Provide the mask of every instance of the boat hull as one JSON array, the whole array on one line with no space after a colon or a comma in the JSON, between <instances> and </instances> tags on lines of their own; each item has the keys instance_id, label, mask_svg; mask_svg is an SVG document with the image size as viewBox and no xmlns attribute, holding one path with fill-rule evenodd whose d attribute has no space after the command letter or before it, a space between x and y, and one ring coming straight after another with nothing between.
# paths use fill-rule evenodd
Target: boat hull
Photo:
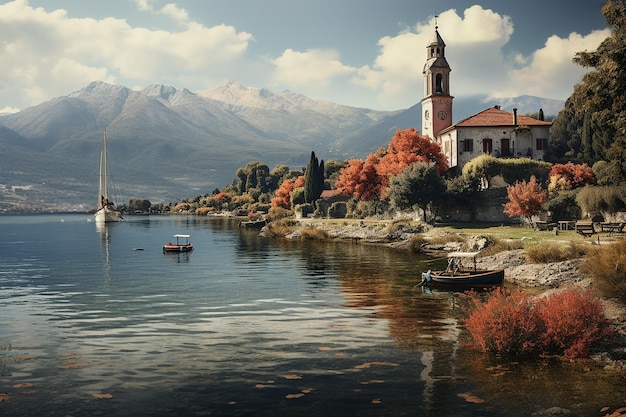
<instances>
[{"instance_id":1,"label":"boat hull","mask_svg":"<svg viewBox=\"0 0 626 417\"><path fill-rule=\"evenodd\" d=\"M421 285L437 287L475 288L487 288L502 285L504 278L504 270L479 270L475 271L459 272L452 273L448 271L430 271L422 273L422 280Z\"/></svg>"},{"instance_id":2,"label":"boat hull","mask_svg":"<svg viewBox=\"0 0 626 417\"><path fill-rule=\"evenodd\" d=\"M261 229L267 224L267 220L258 220L254 221L245 221L240 223L240 228L251 229Z\"/></svg>"},{"instance_id":3,"label":"boat hull","mask_svg":"<svg viewBox=\"0 0 626 417\"><path fill-rule=\"evenodd\" d=\"M193 250L193 245L189 244L191 245L164 245L163 248L163 252L166 253L172 253L189 252Z\"/></svg>"},{"instance_id":4,"label":"boat hull","mask_svg":"<svg viewBox=\"0 0 626 417\"><path fill-rule=\"evenodd\" d=\"M105 208L100 208L95 214L95 221L99 223L114 222L120 222L122 218L121 219L121 215L118 211Z\"/></svg>"}]
</instances>

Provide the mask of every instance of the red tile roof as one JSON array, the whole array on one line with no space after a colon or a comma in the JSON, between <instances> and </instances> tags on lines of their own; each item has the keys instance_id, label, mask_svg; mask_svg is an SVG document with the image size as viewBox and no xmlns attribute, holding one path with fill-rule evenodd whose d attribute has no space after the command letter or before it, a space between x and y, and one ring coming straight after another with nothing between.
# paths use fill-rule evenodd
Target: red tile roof
<instances>
[{"instance_id":1,"label":"red tile roof","mask_svg":"<svg viewBox=\"0 0 626 417\"><path fill-rule=\"evenodd\" d=\"M438 133L438 135L458 127L497 127L514 126L514 117L513 112L508 112L495 107L492 107L464 119ZM517 118L517 125L534 126L549 126L553 123L535 119L528 116L518 115Z\"/></svg>"}]
</instances>

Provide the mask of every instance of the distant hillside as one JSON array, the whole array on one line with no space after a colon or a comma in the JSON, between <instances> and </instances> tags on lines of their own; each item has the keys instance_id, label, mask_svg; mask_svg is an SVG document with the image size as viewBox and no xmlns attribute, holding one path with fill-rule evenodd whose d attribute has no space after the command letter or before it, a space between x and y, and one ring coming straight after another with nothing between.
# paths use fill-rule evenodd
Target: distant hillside
<instances>
[{"instance_id":1,"label":"distant hillside","mask_svg":"<svg viewBox=\"0 0 626 417\"><path fill-rule=\"evenodd\" d=\"M199 93L162 85L152 85L140 91L95 81L79 91L49 101L14 114L0 116L0 210L17 206L43 209L84 210L92 208L96 202L98 167L103 131L107 130L110 170L114 176L120 202L126 202L131 198L147 198L154 202L168 202L207 193L231 183L237 168L256 160L266 163L270 168L283 163L295 168L305 167L312 149L322 159L362 158L379 147L387 145L395 130L421 126L421 107L419 103L408 109L389 112L345 106L333 103L313 100L300 94L288 91L276 94L266 89L249 88L233 81ZM545 114L550 115L546 99L525 96L498 103L484 102L476 98L469 100L455 99L454 121L496 104L517 106L521 114L535 112L543 105Z\"/></svg>"}]
</instances>

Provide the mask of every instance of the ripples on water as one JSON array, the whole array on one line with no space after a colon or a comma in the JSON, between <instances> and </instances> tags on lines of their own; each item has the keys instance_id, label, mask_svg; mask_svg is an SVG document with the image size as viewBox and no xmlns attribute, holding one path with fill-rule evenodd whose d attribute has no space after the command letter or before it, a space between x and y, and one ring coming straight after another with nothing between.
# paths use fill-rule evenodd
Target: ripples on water
<instances>
[{"instance_id":1,"label":"ripples on water","mask_svg":"<svg viewBox=\"0 0 626 417\"><path fill-rule=\"evenodd\" d=\"M530 367L493 362L461 350L454 298L445 293L425 294L414 287L420 263L430 260L397 251L363 245L267 240L250 231L238 231L233 220L168 217L130 217L127 222L98 230L88 216L0 217L0 312L0 414L10 416L194 416L338 416L421 415L444 416L521 416L541 407L568 405L562 395L554 405L550 397L563 390L579 396L574 404L580 410L596 410L613 398L609 396L594 403L584 395L588 384L577 380L575 388L568 385L577 372L546 364ZM189 254L164 255L160 247L175 233L190 233L197 250ZM561 383L547 389L530 388L544 383L546 375ZM596 387L616 381L594 380ZM531 393L538 401L521 400ZM535 373L527 382L529 368Z\"/></svg>"}]
</instances>

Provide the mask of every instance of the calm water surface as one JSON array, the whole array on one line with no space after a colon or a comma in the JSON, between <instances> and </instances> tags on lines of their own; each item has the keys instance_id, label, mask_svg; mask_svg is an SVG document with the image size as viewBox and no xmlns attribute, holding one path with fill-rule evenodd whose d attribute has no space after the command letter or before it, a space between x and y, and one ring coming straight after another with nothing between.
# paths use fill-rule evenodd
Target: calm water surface
<instances>
[{"instance_id":1,"label":"calm water surface","mask_svg":"<svg viewBox=\"0 0 626 417\"><path fill-rule=\"evenodd\" d=\"M420 270L433 265L433 259L365 245L267 240L252 232L237 230L237 220L190 217L129 217L126 222L98 228L87 215L0 216L0 416L428 416L530 416L534 411L555 406L569 408L576 416L601 416L602 406L617 408L626 400L624 379L591 366L542 360L531 364L504 361L465 351L461 343L456 296L446 293L426 293L414 287ZM196 249L190 254L166 255L160 249L176 233L190 233Z\"/></svg>"}]
</instances>

